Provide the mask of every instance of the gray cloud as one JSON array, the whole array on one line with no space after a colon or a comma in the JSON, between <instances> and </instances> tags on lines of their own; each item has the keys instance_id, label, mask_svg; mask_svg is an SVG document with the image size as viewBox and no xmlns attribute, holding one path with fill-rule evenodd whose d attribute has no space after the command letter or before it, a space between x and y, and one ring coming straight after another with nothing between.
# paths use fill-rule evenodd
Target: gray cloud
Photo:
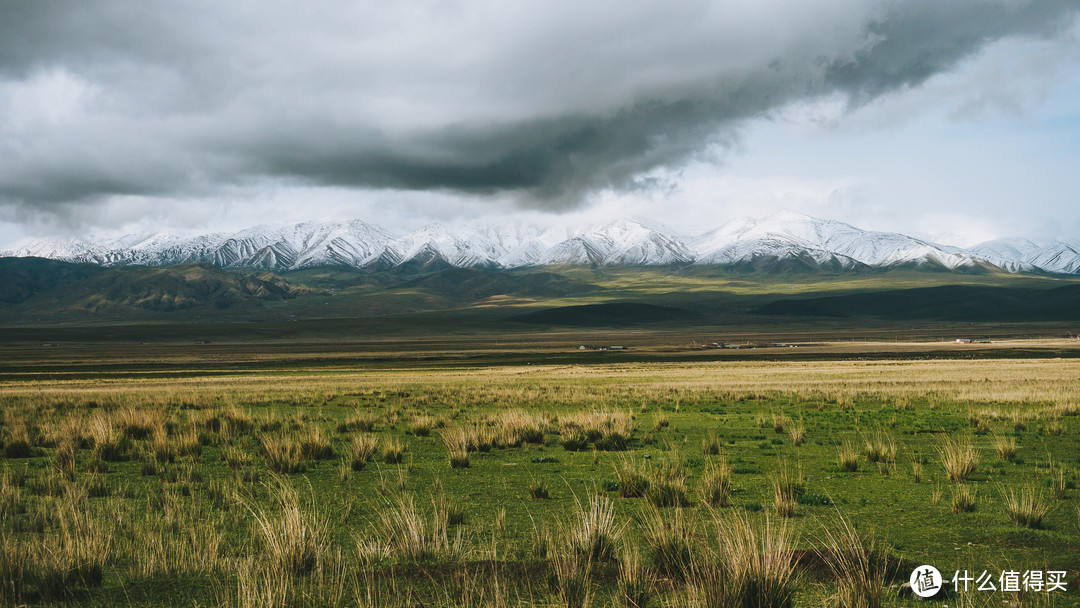
<instances>
[{"instance_id":1,"label":"gray cloud","mask_svg":"<svg viewBox=\"0 0 1080 608\"><path fill-rule=\"evenodd\" d=\"M894 91L917 86L1003 37L1054 37L1080 13L1075 0L818 0L770 0L748 8L696 0L660 3L556 2L291 3L268 1L252 5L191 1L181 2L2 2L0 27L0 203L19 208L19 213L56 212L121 196L211 196L216 191L269 180L314 185L512 195L527 206L564 208L596 189L626 187L652 168L677 166L714 144L729 145L746 120L767 115L791 102L840 94L857 106Z\"/></svg>"}]
</instances>

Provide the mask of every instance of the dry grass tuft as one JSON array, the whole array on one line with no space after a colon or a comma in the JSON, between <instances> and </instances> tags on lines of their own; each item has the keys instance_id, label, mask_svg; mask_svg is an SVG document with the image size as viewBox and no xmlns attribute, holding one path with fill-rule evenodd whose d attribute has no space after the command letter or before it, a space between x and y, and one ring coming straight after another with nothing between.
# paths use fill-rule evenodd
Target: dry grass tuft
<instances>
[{"instance_id":1,"label":"dry grass tuft","mask_svg":"<svg viewBox=\"0 0 1080 608\"><path fill-rule=\"evenodd\" d=\"M1052 511L1052 505L1043 499L1040 493L1031 487L1023 487L1018 494L1014 489L1002 490L1002 496L1004 504L1010 518L1015 524L1029 528L1038 529L1042 527L1044 518Z\"/></svg>"},{"instance_id":2,"label":"dry grass tuft","mask_svg":"<svg viewBox=\"0 0 1080 608\"><path fill-rule=\"evenodd\" d=\"M401 462L406 448L398 439L394 438L392 439L388 439L383 445L382 457L385 464L397 464Z\"/></svg>"},{"instance_id":3,"label":"dry grass tuft","mask_svg":"<svg viewBox=\"0 0 1080 608\"><path fill-rule=\"evenodd\" d=\"M611 560L616 558L622 537L622 528L616 525L614 503L606 497L598 495L591 495L586 506L577 501L576 508L577 522L568 526L568 542L573 551L589 562L600 560Z\"/></svg>"},{"instance_id":4,"label":"dry grass tuft","mask_svg":"<svg viewBox=\"0 0 1080 608\"><path fill-rule=\"evenodd\" d=\"M837 590L832 602L839 608L880 608L884 603L883 591L889 576L887 549L872 534L862 538L853 526L841 516L832 530L823 528L824 562L836 580Z\"/></svg>"},{"instance_id":5,"label":"dry grass tuft","mask_svg":"<svg viewBox=\"0 0 1080 608\"><path fill-rule=\"evenodd\" d=\"M717 463L711 463L707 465L702 475L702 497L704 502L712 507L727 507L730 501L732 468L722 459Z\"/></svg>"},{"instance_id":6,"label":"dry grass tuft","mask_svg":"<svg viewBox=\"0 0 1080 608\"><path fill-rule=\"evenodd\" d=\"M1017 452L1016 442L1015 438L996 434L992 437L991 442L1000 460L1007 462L1012 461Z\"/></svg>"},{"instance_id":7,"label":"dry grass tuft","mask_svg":"<svg viewBox=\"0 0 1080 608\"><path fill-rule=\"evenodd\" d=\"M616 604L623 608L647 608L649 604L656 594L656 586L647 569L643 567L640 555L636 548L632 548L623 552L620 557L617 584Z\"/></svg>"},{"instance_id":8,"label":"dry grass tuft","mask_svg":"<svg viewBox=\"0 0 1080 608\"><path fill-rule=\"evenodd\" d=\"M837 464L840 469L845 472L856 472L858 469L859 457L855 445L849 442L846 442L838 447Z\"/></svg>"},{"instance_id":9,"label":"dry grass tuft","mask_svg":"<svg viewBox=\"0 0 1080 608\"><path fill-rule=\"evenodd\" d=\"M971 512L975 510L976 502L976 492L968 486L964 484L958 484L953 488L952 508L952 512L957 514L962 513Z\"/></svg>"},{"instance_id":10,"label":"dry grass tuft","mask_svg":"<svg viewBox=\"0 0 1080 608\"><path fill-rule=\"evenodd\" d=\"M891 463L896 461L897 445L890 434L882 432L877 432L874 436L864 439L866 457L869 462L880 463Z\"/></svg>"},{"instance_id":11,"label":"dry grass tuft","mask_svg":"<svg viewBox=\"0 0 1080 608\"><path fill-rule=\"evenodd\" d=\"M713 513L717 543L715 550L697 556L690 568L684 591L685 605L715 608L736 608L753 607L790 608L796 587L794 553L795 537L785 523L776 523L766 517L763 521L754 522L744 513L732 513L722 517Z\"/></svg>"},{"instance_id":12,"label":"dry grass tuft","mask_svg":"<svg viewBox=\"0 0 1080 608\"><path fill-rule=\"evenodd\" d=\"M313 506L301 507L298 492L282 479L277 479L269 488L274 508L265 509L248 506L248 511L252 516L261 555L266 559L271 570L283 576L296 576L310 572L319 565L328 547L328 518L318 514Z\"/></svg>"},{"instance_id":13,"label":"dry grass tuft","mask_svg":"<svg viewBox=\"0 0 1080 608\"><path fill-rule=\"evenodd\" d=\"M663 510L655 507L645 511L641 518L640 527L645 542L651 551L653 568L662 576L678 580L684 579L690 571L693 563L694 555L693 538L696 532L687 523L682 509Z\"/></svg>"},{"instance_id":14,"label":"dry grass tuft","mask_svg":"<svg viewBox=\"0 0 1080 608\"><path fill-rule=\"evenodd\" d=\"M417 508L411 495L403 493L380 511L381 532L383 536L387 553L404 562L413 562L428 559L457 560L463 558L465 551L463 537L461 531L453 538L449 537L447 517L439 517L437 513L426 519Z\"/></svg>"},{"instance_id":15,"label":"dry grass tuft","mask_svg":"<svg viewBox=\"0 0 1080 608\"><path fill-rule=\"evenodd\" d=\"M970 438L954 440L948 437L944 437L939 448L943 466L950 480L955 483L963 483L976 470L979 459L979 455Z\"/></svg>"},{"instance_id":16,"label":"dry grass tuft","mask_svg":"<svg viewBox=\"0 0 1080 608\"><path fill-rule=\"evenodd\" d=\"M552 544L548 550L550 566L552 570L553 585L556 597L558 601L557 605L566 608L586 608L592 604L594 593L592 579L592 562L587 556L575 551L566 549Z\"/></svg>"},{"instance_id":17,"label":"dry grass tuft","mask_svg":"<svg viewBox=\"0 0 1080 608\"><path fill-rule=\"evenodd\" d=\"M463 430L459 428L445 428L441 434L442 441L447 450L448 461L451 469L469 468L469 457L468 452L469 438L467 433Z\"/></svg>"},{"instance_id":18,"label":"dry grass tuft","mask_svg":"<svg viewBox=\"0 0 1080 608\"><path fill-rule=\"evenodd\" d=\"M687 471L681 460L681 455L674 445L668 452L668 457L655 468L649 478L645 494L646 498L656 507L681 507L690 505L687 483Z\"/></svg>"},{"instance_id":19,"label":"dry grass tuft","mask_svg":"<svg viewBox=\"0 0 1080 608\"><path fill-rule=\"evenodd\" d=\"M774 493L774 508L780 517L786 518L795 516L798 496L802 495L805 491L805 485L802 475L801 467L791 468L788 463L782 463L772 481Z\"/></svg>"},{"instance_id":20,"label":"dry grass tuft","mask_svg":"<svg viewBox=\"0 0 1080 608\"><path fill-rule=\"evenodd\" d=\"M352 441L351 448L350 466L353 471L358 471L363 470L366 465L374 455L378 449L378 440L376 436L368 433L363 433L355 436Z\"/></svg>"},{"instance_id":21,"label":"dry grass tuft","mask_svg":"<svg viewBox=\"0 0 1080 608\"><path fill-rule=\"evenodd\" d=\"M301 448L292 438L281 436L263 436L261 440L264 459L268 468L275 473L288 474L303 472L305 468L301 461Z\"/></svg>"},{"instance_id":22,"label":"dry grass tuft","mask_svg":"<svg viewBox=\"0 0 1080 608\"><path fill-rule=\"evenodd\" d=\"M618 484L618 495L623 498L634 498L643 497L648 489L649 485L649 478L641 469L632 455L622 458L619 464L614 466L616 476Z\"/></svg>"},{"instance_id":23,"label":"dry grass tuft","mask_svg":"<svg viewBox=\"0 0 1080 608\"><path fill-rule=\"evenodd\" d=\"M338 423L337 430L339 433L354 432L359 432L370 433L375 431L379 418L373 414L357 412Z\"/></svg>"},{"instance_id":24,"label":"dry grass tuft","mask_svg":"<svg viewBox=\"0 0 1080 608\"><path fill-rule=\"evenodd\" d=\"M788 430L789 437L791 438L793 445L800 446L805 439L806 435L805 425L801 422L797 425L791 425Z\"/></svg>"}]
</instances>

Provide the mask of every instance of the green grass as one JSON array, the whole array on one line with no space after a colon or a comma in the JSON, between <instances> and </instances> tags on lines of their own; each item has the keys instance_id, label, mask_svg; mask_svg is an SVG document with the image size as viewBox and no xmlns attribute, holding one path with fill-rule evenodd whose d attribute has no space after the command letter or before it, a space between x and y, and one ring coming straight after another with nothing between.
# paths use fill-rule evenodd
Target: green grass
<instances>
[{"instance_id":1,"label":"green grass","mask_svg":"<svg viewBox=\"0 0 1080 608\"><path fill-rule=\"evenodd\" d=\"M899 395L897 387L833 394L812 389L766 392L758 386L736 389L729 364L691 369L653 364L563 367L473 365L466 360L444 370L400 364L390 371L343 369L334 364L251 376L190 372L164 393L159 385L115 383L107 374L28 387L13 379L3 384L1 439L26 436L30 453L0 460L0 573L19 584L19 601L34 602L47 596L65 605L234 605L258 590L280 590L285 602L355 606L355 595L413 596L428 605L460 605L464 597L498 587L538 604L587 592L600 607L633 595L657 605L682 598L688 580L705 585L709 551L735 553L736 547L718 544L718 525L736 526L746 538L768 520L776 527L778 497L792 508L782 522L793 535L795 555L821 549L821 526L834 526L838 512L853 529L831 527L834 540L872 538L888 549L889 564L938 564L942 571L1033 563L1074 572L1080 569L1077 492L1036 502L1032 517L1010 518L1009 502L1023 502L1027 495L1007 492L1044 479L1048 454L1054 461L1054 479L1074 480L1080 453L1074 409L1060 408L1060 434L1038 432L1045 418L1015 432L1012 413L1050 416L1055 382L1029 401L982 403L1004 413L985 417L992 433L974 435L967 420L973 404L936 392ZM95 522L94 543L112 539L98 569L26 572L49 541L74 543L86 535L87 521ZM945 437L957 437L983 458L964 483L976 491L977 507L953 513L952 486L939 454ZM815 606L850 587L878 588L878 576L838 586L835 578L811 562L799 566L792 605ZM622 452L590 449L589 424L632 414ZM824 372L800 362L745 367L772 387L785 371L798 375ZM481 452L471 433L511 429L518 439L497 439ZM994 458L996 437L1015 438L1016 454L1010 461ZM134 408L123 428L138 429L146 416L148 432L113 433L127 407ZM56 518L57 507L75 498L87 510ZM1003 376L1002 367L973 366L971 377ZM806 433L797 446L786 433L794 422ZM766 423L775 413L786 421L782 434ZM97 434L110 457L96 460ZM875 379L882 371L873 363L860 372ZM854 470L837 457L854 451ZM416 434L417 421L431 422L428 433ZM907 463L921 462L918 484ZM139 474L152 460L156 475ZM843 559L869 560L857 550ZM786 578L775 593L786 598Z\"/></svg>"}]
</instances>

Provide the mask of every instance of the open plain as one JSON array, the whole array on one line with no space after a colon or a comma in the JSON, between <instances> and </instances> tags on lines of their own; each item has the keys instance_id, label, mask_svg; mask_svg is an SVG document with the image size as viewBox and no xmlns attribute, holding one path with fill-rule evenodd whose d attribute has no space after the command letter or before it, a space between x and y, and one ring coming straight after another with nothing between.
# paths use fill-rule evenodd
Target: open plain
<instances>
[{"instance_id":1,"label":"open plain","mask_svg":"<svg viewBox=\"0 0 1080 608\"><path fill-rule=\"evenodd\" d=\"M918 564L935 564L950 581L954 573L1063 572L1067 592L974 592L944 598L965 605L1073 605L1080 582L1080 344L1069 338L1000 338L985 344L956 344L953 332L934 338L923 332L816 340L786 329L784 347L774 333L739 336L744 348L704 349L698 328L508 332L459 331L331 338L240 338L225 342L170 338L167 325L157 341L127 342L121 327L110 341L80 339L70 328L53 329L55 341L31 342L9 332L0 373L3 431L0 501L4 602L76 605L421 605L708 606L908 605L899 588ZM626 350L581 350L617 339Z\"/></svg>"}]
</instances>

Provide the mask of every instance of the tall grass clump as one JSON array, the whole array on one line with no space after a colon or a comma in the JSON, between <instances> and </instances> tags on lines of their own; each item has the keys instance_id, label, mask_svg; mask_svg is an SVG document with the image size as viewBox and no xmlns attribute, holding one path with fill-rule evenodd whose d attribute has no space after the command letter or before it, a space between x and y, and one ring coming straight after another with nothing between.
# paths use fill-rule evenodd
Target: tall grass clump
<instances>
[{"instance_id":1,"label":"tall grass clump","mask_svg":"<svg viewBox=\"0 0 1080 608\"><path fill-rule=\"evenodd\" d=\"M955 483L963 483L976 470L980 455L969 438L954 440L946 436L939 447L943 466L950 480Z\"/></svg>"},{"instance_id":2,"label":"tall grass clump","mask_svg":"<svg viewBox=\"0 0 1080 608\"><path fill-rule=\"evenodd\" d=\"M337 431L341 433L352 432L362 432L366 433L375 432L379 418L375 414L357 412L338 423L337 427Z\"/></svg>"},{"instance_id":3,"label":"tall grass clump","mask_svg":"<svg viewBox=\"0 0 1080 608\"><path fill-rule=\"evenodd\" d=\"M922 476L922 463L918 457L913 458L911 463L913 483L920 483Z\"/></svg>"},{"instance_id":4,"label":"tall grass clump","mask_svg":"<svg viewBox=\"0 0 1080 608\"><path fill-rule=\"evenodd\" d=\"M397 464L402 461L405 450L405 447L398 439L394 438L392 439L388 439L383 445L382 457L385 464Z\"/></svg>"},{"instance_id":5,"label":"tall grass clump","mask_svg":"<svg viewBox=\"0 0 1080 608\"><path fill-rule=\"evenodd\" d=\"M654 507L646 510L641 517L640 528L646 545L652 553L652 565L658 574L677 580L683 580L692 567L694 555L694 545L692 539L696 532L687 524L682 508L664 510Z\"/></svg>"},{"instance_id":6,"label":"tall grass clump","mask_svg":"<svg viewBox=\"0 0 1080 608\"><path fill-rule=\"evenodd\" d=\"M1066 498L1068 491L1074 485L1072 479L1066 479L1064 469L1058 469L1056 475L1052 467L1047 482L1050 488L1050 493L1052 498L1060 500Z\"/></svg>"},{"instance_id":7,"label":"tall grass clump","mask_svg":"<svg viewBox=\"0 0 1080 608\"><path fill-rule=\"evenodd\" d=\"M294 576L308 573L316 568L328 547L328 518L318 514L313 506L305 507L301 505L298 492L284 480L278 478L269 488L273 506L272 510L248 506L255 527L255 537L259 543L260 553L268 562L270 569L284 576Z\"/></svg>"},{"instance_id":8,"label":"tall grass clump","mask_svg":"<svg viewBox=\"0 0 1080 608\"><path fill-rule=\"evenodd\" d=\"M643 472L633 457L629 456L621 460L619 464L614 466L616 476L618 485L618 495L623 498L634 498L643 497L648 489L649 485L649 478L647 474Z\"/></svg>"},{"instance_id":9,"label":"tall grass clump","mask_svg":"<svg viewBox=\"0 0 1080 608\"><path fill-rule=\"evenodd\" d=\"M861 536L846 519L839 517L834 529L824 528L822 542L824 547L823 560L836 581L837 590L832 603L839 608L880 608L884 602L883 594L889 575L887 548L873 535Z\"/></svg>"},{"instance_id":10,"label":"tall grass clump","mask_svg":"<svg viewBox=\"0 0 1080 608\"><path fill-rule=\"evenodd\" d=\"M598 449L604 450L617 449L624 449L626 443L634 431L633 415L629 412L607 411L592 411L588 412L578 412L559 416L560 434L579 432L584 434L587 441L599 443Z\"/></svg>"},{"instance_id":11,"label":"tall grass clump","mask_svg":"<svg viewBox=\"0 0 1080 608\"><path fill-rule=\"evenodd\" d=\"M714 433L711 432L702 440L703 450L704 455L720 455L722 446L720 440Z\"/></svg>"},{"instance_id":12,"label":"tall grass clump","mask_svg":"<svg viewBox=\"0 0 1080 608\"><path fill-rule=\"evenodd\" d=\"M416 506L413 496L403 493L384 506L380 513L381 533L388 551L400 561L411 562L434 558L453 560L462 558L465 553L463 536L460 530L454 538L449 537L447 518L438 517L438 512L426 518Z\"/></svg>"},{"instance_id":13,"label":"tall grass clump","mask_svg":"<svg viewBox=\"0 0 1080 608\"><path fill-rule=\"evenodd\" d=\"M103 461L112 462L121 460L128 449L129 442L104 415L99 414L89 420L89 432L93 446L92 449L95 456Z\"/></svg>"},{"instance_id":14,"label":"tall grass clump","mask_svg":"<svg viewBox=\"0 0 1080 608\"><path fill-rule=\"evenodd\" d=\"M1007 512L1011 520L1017 525L1035 529L1043 528L1043 519L1052 511L1052 505L1043 499L1040 493L1031 487L1023 487L1018 494L1014 489L1002 490L1002 497Z\"/></svg>"},{"instance_id":15,"label":"tall grass clump","mask_svg":"<svg viewBox=\"0 0 1080 608\"><path fill-rule=\"evenodd\" d=\"M858 470L859 456L854 444L850 442L846 442L838 447L837 458L837 464L841 471L848 472L855 472Z\"/></svg>"},{"instance_id":16,"label":"tall grass clump","mask_svg":"<svg viewBox=\"0 0 1080 608\"><path fill-rule=\"evenodd\" d=\"M952 512L957 514L962 513L971 512L975 510L976 502L976 492L968 486L964 484L958 484L953 488L952 508Z\"/></svg>"},{"instance_id":17,"label":"tall grass clump","mask_svg":"<svg viewBox=\"0 0 1080 608\"><path fill-rule=\"evenodd\" d=\"M378 450L378 440L376 436L368 433L362 433L355 436L351 444L350 466L353 471L359 471L364 469L366 465L372 458Z\"/></svg>"},{"instance_id":18,"label":"tall grass clump","mask_svg":"<svg viewBox=\"0 0 1080 608\"><path fill-rule=\"evenodd\" d=\"M711 608L791 608L796 586L794 550L796 542L794 535L783 521L778 523L767 517L759 521L752 520L743 512L731 512L725 515L713 514L717 541L715 549L694 559L685 588L687 603L692 606L705 606Z\"/></svg>"},{"instance_id":19,"label":"tall grass clump","mask_svg":"<svg viewBox=\"0 0 1080 608\"><path fill-rule=\"evenodd\" d=\"M580 553L552 543L548 551L555 595L558 601L556 605L566 608L586 608L591 605L594 593L592 579L592 562L587 556Z\"/></svg>"},{"instance_id":20,"label":"tall grass clump","mask_svg":"<svg viewBox=\"0 0 1080 608\"><path fill-rule=\"evenodd\" d=\"M528 413L522 410L513 410L502 413L495 426L495 444L500 447L515 447L524 444L543 444L545 435L550 427L549 421L544 417Z\"/></svg>"},{"instance_id":21,"label":"tall grass clump","mask_svg":"<svg viewBox=\"0 0 1080 608\"><path fill-rule=\"evenodd\" d=\"M805 486L802 476L801 468L791 468L787 463L783 463L778 470L776 475L773 479L774 501L774 507L778 515L784 518L795 516L798 497L805 492Z\"/></svg>"},{"instance_id":22,"label":"tall grass clump","mask_svg":"<svg viewBox=\"0 0 1080 608\"><path fill-rule=\"evenodd\" d=\"M306 469L301 462L302 456L300 447L292 438L281 436L263 436L261 441L264 460L268 468L275 473L288 474L302 472Z\"/></svg>"},{"instance_id":23,"label":"tall grass clump","mask_svg":"<svg viewBox=\"0 0 1080 608\"><path fill-rule=\"evenodd\" d=\"M651 578L647 569L643 566L640 554L636 548L631 548L624 551L620 557L617 584L616 604L622 608L647 608L656 594L655 584Z\"/></svg>"},{"instance_id":24,"label":"tall grass clump","mask_svg":"<svg viewBox=\"0 0 1080 608\"><path fill-rule=\"evenodd\" d=\"M465 431L459 428L445 428L440 435L443 443L446 448L449 465L451 469L469 468L468 442L469 444L468 436Z\"/></svg>"},{"instance_id":25,"label":"tall grass clump","mask_svg":"<svg viewBox=\"0 0 1080 608\"><path fill-rule=\"evenodd\" d=\"M704 502L712 507L724 507L729 506L731 490L731 478L732 468L722 459L719 463L711 463L707 465L702 475L702 497Z\"/></svg>"},{"instance_id":26,"label":"tall grass clump","mask_svg":"<svg viewBox=\"0 0 1080 608\"><path fill-rule=\"evenodd\" d=\"M991 440L993 446L1000 460L1007 462L1011 461L1015 458L1017 451L1016 441L1015 438L1001 435L994 434Z\"/></svg>"},{"instance_id":27,"label":"tall grass clump","mask_svg":"<svg viewBox=\"0 0 1080 608\"><path fill-rule=\"evenodd\" d=\"M866 457L869 462L880 463L887 463L894 462L896 458L897 448L896 444L891 435L883 432L877 432L873 436L864 439Z\"/></svg>"},{"instance_id":28,"label":"tall grass clump","mask_svg":"<svg viewBox=\"0 0 1080 608\"><path fill-rule=\"evenodd\" d=\"M687 485L687 471L681 459L681 455L676 447L672 446L667 459L654 468L650 476L645 493L646 498L656 507L682 507L690 504Z\"/></svg>"},{"instance_id":29,"label":"tall grass clump","mask_svg":"<svg viewBox=\"0 0 1080 608\"><path fill-rule=\"evenodd\" d=\"M561 431L561 436L560 443L565 450L570 451L580 451L586 448L589 443L588 437L582 429L578 428L569 428Z\"/></svg>"},{"instance_id":30,"label":"tall grass clump","mask_svg":"<svg viewBox=\"0 0 1080 608\"><path fill-rule=\"evenodd\" d=\"M614 503L606 497L594 494L590 496L587 505L576 504L576 522L570 524L568 541L572 549L590 562L600 560L611 560L616 558L622 535L622 528L615 523L615 514Z\"/></svg>"},{"instance_id":31,"label":"tall grass clump","mask_svg":"<svg viewBox=\"0 0 1080 608\"><path fill-rule=\"evenodd\" d=\"M425 437L430 435L432 429L435 425L434 419L429 416L416 416L410 424L410 430L416 437Z\"/></svg>"},{"instance_id":32,"label":"tall grass clump","mask_svg":"<svg viewBox=\"0 0 1080 608\"><path fill-rule=\"evenodd\" d=\"M101 586L106 565L113 559L114 514L90 511L84 503L86 494L69 490L60 498L52 515L56 529L48 531L43 537L28 540L8 534L7 530L0 530L0 602L6 605L20 605L24 603L40 601L52 602L68 597L75 588L87 588Z\"/></svg>"},{"instance_id":33,"label":"tall grass clump","mask_svg":"<svg viewBox=\"0 0 1080 608\"><path fill-rule=\"evenodd\" d=\"M331 459L335 456L332 444L332 440L328 433L323 430L321 426L315 425L310 428L302 437L299 443L301 457L306 460L316 460Z\"/></svg>"},{"instance_id":34,"label":"tall grass clump","mask_svg":"<svg viewBox=\"0 0 1080 608\"><path fill-rule=\"evenodd\" d=\"M801 421L798 425L793 424L788 428L788 433L794 446L800 446L805 439L806 435L806 430L804 425Z\"/></svg>"},{"instance_id":35,"label":"tall grass clump","mask_svg":"<svg viewBox=\"0 0 1080 608\"><path fill-rule=\"evenodd\" d=\"M786 424L788 424L788 421L785 416L774 413L771 415L774 432L777 434L784 434Z\"/></svg>"}]
</instances>

